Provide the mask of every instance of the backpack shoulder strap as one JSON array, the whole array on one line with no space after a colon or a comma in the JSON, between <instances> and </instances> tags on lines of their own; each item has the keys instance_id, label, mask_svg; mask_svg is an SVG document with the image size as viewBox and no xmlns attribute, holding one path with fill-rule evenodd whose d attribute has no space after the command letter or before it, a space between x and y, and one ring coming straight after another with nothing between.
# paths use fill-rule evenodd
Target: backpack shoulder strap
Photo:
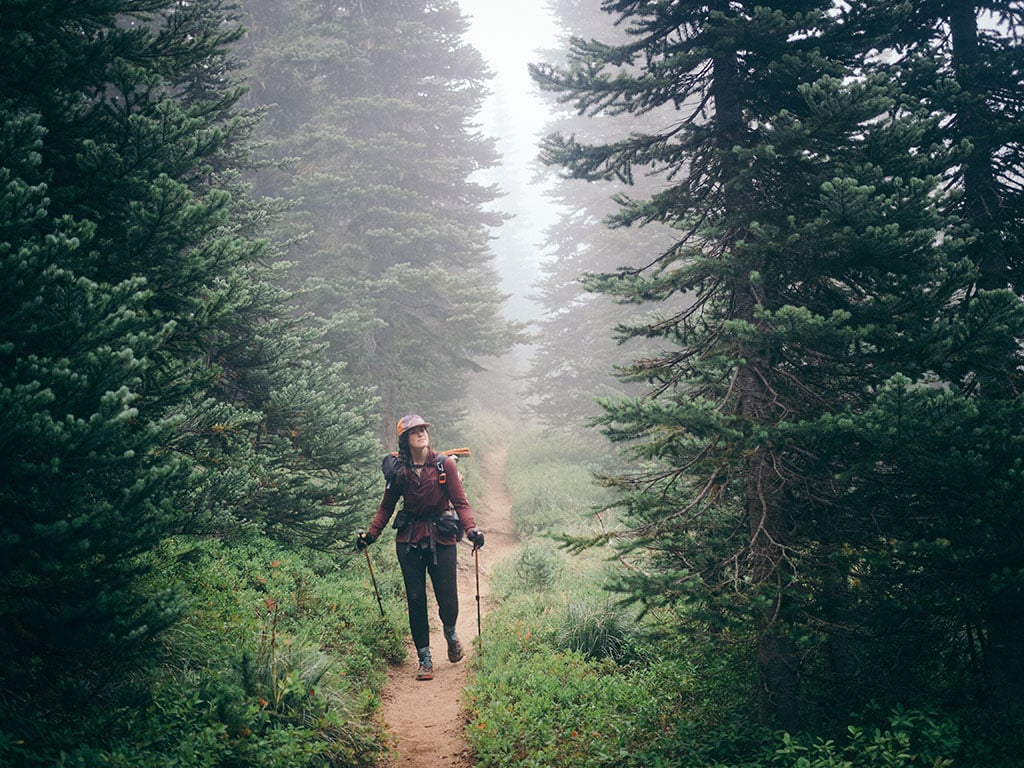
<instances>
[{"instance_id":1,"label":"backpack shoulder strap","mask_svg":"<svg viewBox=\"0 0 1024 768\"><path fill-rule=\"evenodd\" d=\"M382 460L381 470L388 486L393 485L397 479L397 474L400 463L399 454L394 452L384 456Z\"/></svg>"},{"instance_id":2,"label":"backpack shoulder strap","mask_svg":"<svg viewBox=\"0 0 1024 768\"><path fill-rule=\"evenodd\" d=\"M466 447L450 449L438 453L436 464L438 472L438 485L445 485L447 480L446 474L445 465L447 458L452 457L457 461L460 456L470 455L470 449Z\"/></svg>"}]
</instances>

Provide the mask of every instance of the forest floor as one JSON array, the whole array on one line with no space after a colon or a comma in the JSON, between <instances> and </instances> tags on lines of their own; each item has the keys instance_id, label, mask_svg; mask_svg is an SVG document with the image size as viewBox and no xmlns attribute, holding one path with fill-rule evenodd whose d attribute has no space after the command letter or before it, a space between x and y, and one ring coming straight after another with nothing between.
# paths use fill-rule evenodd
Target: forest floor
<instances>
[{"instance_id":1,"label":"forest floor","mask_svg":"<svg viewBox=\"0 0 1024 768\"><path fill-rule=\"evenodd\" d=\"M468 768L476 763L464 735L465 717L462 706L462 693L467 681L467 663L485 636L478 638L477 569L469 542L460 543L458 570L460 606L458 633L465 649L465 658L458 664L449 664L433 597L430 593L431 642L434 661L434 680L416 681L417 658L411 640L407 638L405 662L389 669L389 679L383 692L383 716L394 737L394 752L381 763L380 768ZM480 615L486 615L488 607L488 581L494 565L514 551L517 545L511 522L511 499L504 481L507 448L499 445L480 462L480 477L483 487L473 510L478 525L485 534L485 545L478 553L479 573Z\"/></svg>"}]
</instances>

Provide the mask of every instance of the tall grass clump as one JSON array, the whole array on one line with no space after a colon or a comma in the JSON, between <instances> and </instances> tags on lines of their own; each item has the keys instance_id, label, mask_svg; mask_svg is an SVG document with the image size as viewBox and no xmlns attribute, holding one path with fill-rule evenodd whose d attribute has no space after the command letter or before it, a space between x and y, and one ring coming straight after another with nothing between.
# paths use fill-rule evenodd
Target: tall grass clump
<instances>
[{"instance_id":1,"label":"tall grass clump","mask_svg":"<svg viewBox=\"0 0 1024 768\"><path fill-rule=\"evenodd\" d=\"M565 602L554 635L555 646L561 650L578 653L589 659L598 660L607 659L618 662L624 661L629 657L637 639L636 617L606 596L576 595Z\"/></svg>"}]
</instances>

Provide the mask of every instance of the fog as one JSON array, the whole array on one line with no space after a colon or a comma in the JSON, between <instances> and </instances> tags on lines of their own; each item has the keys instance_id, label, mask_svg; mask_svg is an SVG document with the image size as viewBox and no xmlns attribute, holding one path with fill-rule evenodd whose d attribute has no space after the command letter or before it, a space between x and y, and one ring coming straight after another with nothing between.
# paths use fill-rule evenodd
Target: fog
<instances>
[{"instance_id":1,"label":"fog","mask_svg":"<svg viewBox=\"0 0 1024 768\"><path fill-rule=\"evenodd\" d=\"M494 231L492 246L503 292L509 294L504 313L511 319L527 321L535 319L541 309L530 298L542 258L545 229L556 222L559 210L544 197L554 184L555 171L543 167L537 160L538 142L549 130L549 108L527 72L528 64L542 59L542 49L553 47L557 41L557 28L545 0L522 0L516 3L496 3L492 0L458 0L464 13L470 19L471 28L466 38L485 58L494 76L490 84L491 93L478 116L479 127L485 134L494 137L502 157L500 165L481 174L473 180L488 184L498 184L504 196L491 207L514 217Z\"/></svg>"}]
</instances>

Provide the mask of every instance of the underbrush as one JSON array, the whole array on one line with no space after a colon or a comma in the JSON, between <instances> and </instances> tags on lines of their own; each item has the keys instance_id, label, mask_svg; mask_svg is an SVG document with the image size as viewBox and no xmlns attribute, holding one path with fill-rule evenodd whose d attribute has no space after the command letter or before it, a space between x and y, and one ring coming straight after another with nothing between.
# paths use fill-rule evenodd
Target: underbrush
<instances>
[{"instance_id":1,"label":"underbrush","mask_svg":"<svg viewBox=\"0 0 1024 768\"><path fill-rule=\"evenodd\" d=\"M483 648L473 659L473 681L465 693L470 719L467 732L481 768L544 767L693 768L951 768L956 765L1010 765L996 761L954 761L966 754L962 731L948 718L932 712L876 709L853 717L841 739L775 732L750 724L752 675L750 647L743 643L678 643L674 648L654 640L644 623L600 593L574 584L571 592L508 589L504 603L488 615ZM516 562L501 565L498 581L515 582Z\"/></svg>"},{"instance_id":2,"label":"underbrush","mask_svg":"<svg viewBox=\"0 0 1024 768\"><path fill-rule=\"evenodd\" d=\"M705 739L710 722L739 722L739 713L727 711L724 703L743 701L746 682L739 653L698 660L698 654L660 654L635 614L592 585L606 566L586 561L576 570L563 572L559 582L542 589L522 562L538 561L529 551L550 552L544 544L528 543L519 554L497 566L492 582L504 596L502 604L488 614L482 651L473 657L473 679L465 698L471 718L467 733L482 768L504 768L512 766L683 766L672 755L680 744L707 757L720 747L721 734Z\"/></svg>"},{"instance_id":3,"label":"underbrush","mask_svg":"<svg viewBox=\"0 0 1024 768\"><path fill-rule=\"evenodd\" d=\"M754 651L750 639L714 633L677 612L640 614L603 589L615 564L606 550L596 548L572 555L556 543L559 537L593 529L592 508L601 502L601 489L580 490L592 481L582 455L569 444L532 434L520 435L510 451L508 475L517 529L524 541L517 553L497 566L490 580L491 594L500 604L487 615L482 646L472 661L473 677L464 699L469 717L467 733L481 768L599 768L898 768L1009 767L1005 733L999 746L991 744L992 729L972 730L946 712L905 709L894 703L850 715L847 728L831 735L775 732L754 724Z\"/></svg>"},{"instance_id":4,"label":"underbrush","mask_svg":"<svg viewBox=\"0 0 1024 768\"><path fill-rule=\"evenodd\" d=\"M267 768L374 765L388 744L378 710L388 662L402 657L400 610L381 618L365 567L309 552L301 556L254 537L251 541L226 544L216 539L167 542L161 560L168 564L152 586L177 591L184 599L184 614L164 639L162 657L143 679L106 694L93 711L83 711L75 724L63 724L61 752L44 755L33 749L31 737L0 745L0 762L14 765L119 766L134 768L221 766L257 766ZM393 570L382 563L375 569L381 590L397 593L402 589ZM400 600L387 600L385 606L400 606ZM37 727L51 729L54 724L40 723Z\"/></svg>"}]
</instances>

